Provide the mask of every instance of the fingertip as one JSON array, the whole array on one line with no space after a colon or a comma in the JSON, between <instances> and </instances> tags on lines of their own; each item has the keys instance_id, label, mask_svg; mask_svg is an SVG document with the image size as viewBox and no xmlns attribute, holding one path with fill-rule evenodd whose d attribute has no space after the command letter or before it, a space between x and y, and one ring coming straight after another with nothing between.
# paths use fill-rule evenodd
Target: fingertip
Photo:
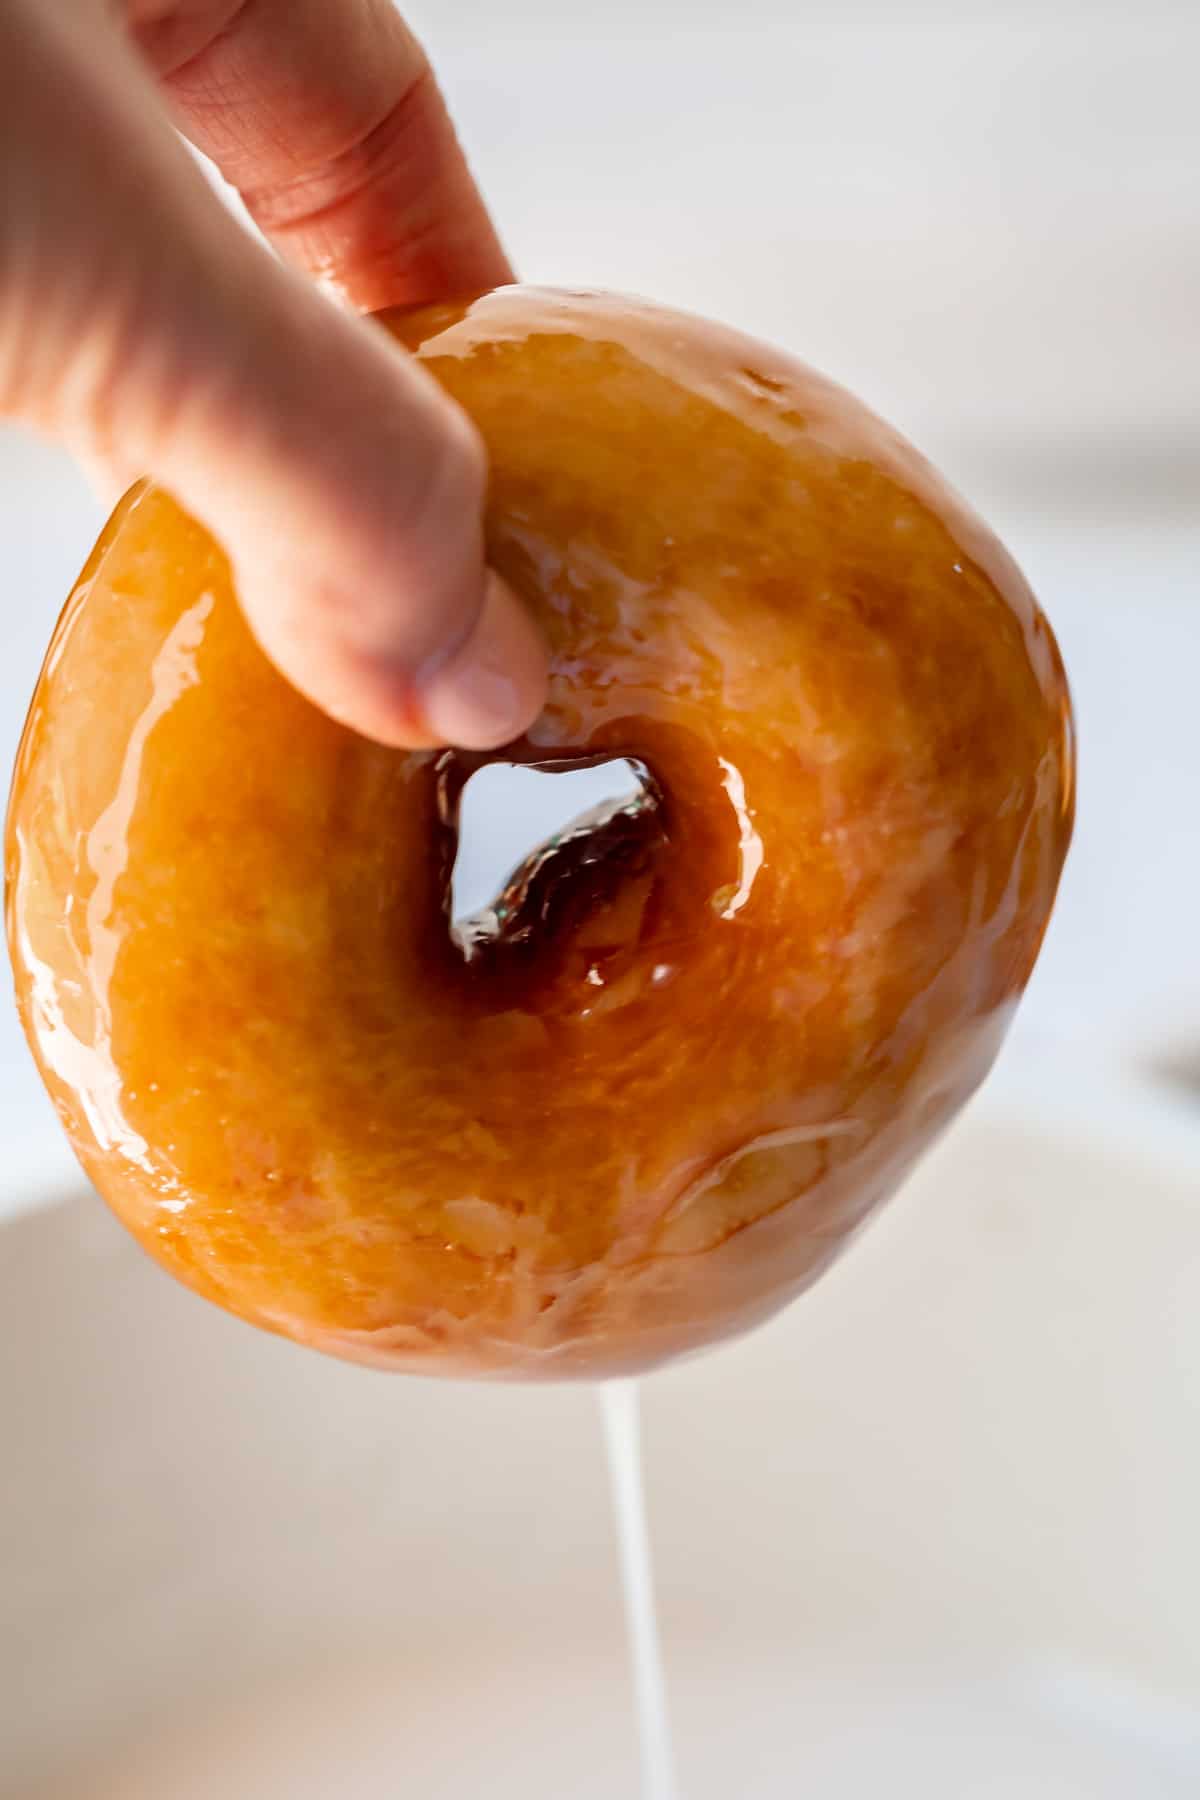
<instances>
[{"instance_id":1,"label":"fingertip","mask_svg":"<svg viewBox=\"0 0 1200 1800\"><path fill-rule=\"evenodd\" d=\"M348 644L342 636L322 633L318 642L308 630L280 636L277 620L269 615L260 632L251 606L247 614L264 650L282 674L330 719L360 735L392 748L420 750L450 746L467 750L494 750L520 736L535 720L546 697L547 655L542 636L524 604L499 576L487 571L483 603L471 633L448 658L430 658L415 675L410 664Z\"/></svg>"},{"instance_id":2,"label":"fingertip","mask_svg":"<svg viewBox=\"0 0 1200 1800\"><path fill-rule=\"evenodd\" d=\"M526 606L498 574L488 571L483 604L471 634L448 659L435 662L419 675L414 705L431 738L461 749L494 750L518 737L532 725L545 701L547 660L545 644Z\"/></svg>"}]
</instances>

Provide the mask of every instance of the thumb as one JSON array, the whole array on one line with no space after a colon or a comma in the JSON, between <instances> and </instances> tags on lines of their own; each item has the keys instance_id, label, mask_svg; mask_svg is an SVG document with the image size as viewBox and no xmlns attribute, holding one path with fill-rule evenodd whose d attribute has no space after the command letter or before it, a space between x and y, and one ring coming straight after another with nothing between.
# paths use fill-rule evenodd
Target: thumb
<instances>
[{"instance_id":1,"label":"thumb","mask_svg":"<svg viewBox=\"0 0 1200 1800\"><path fill-rule=\"evenodd\" d=\"M0 215L0 409L61 437L93 463L154 476L213 530L229 554L250 627L283 674L323 709L367 735L394 744L450 743L486 749L512 739L533 721L544 695L545 651L518 598L484 565L482 513L487 466L472 424L420 367L381 333L338 309L249 237L215 198L171 130L151 85L122 41L89 12L12 0L0 12L0 142L7 191Z\"/></svg>"}]
</instances>

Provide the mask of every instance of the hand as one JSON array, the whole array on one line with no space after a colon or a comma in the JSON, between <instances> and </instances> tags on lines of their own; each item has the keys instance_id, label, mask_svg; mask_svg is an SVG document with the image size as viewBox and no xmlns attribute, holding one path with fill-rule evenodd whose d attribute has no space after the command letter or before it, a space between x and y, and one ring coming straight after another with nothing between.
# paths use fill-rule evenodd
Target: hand
<instances>
[{"instance_id":1,"label":"hand","mask_svg":"<svg viewBox=\"0 0 1200 1800\"><path fill-rule=\"evenodd\" d=\"M544 694L544 650L520 601L484 564L482 521L486 460L474 427L421 369L351 311L472 294L513 278L420 49L386 0L127 0L117 18L98 0L2 0L0 41L0 412L61 438L92 465L123 481L149 472L213 531L230 555L250 626L283 674L331 715L386 743L495 747L534 719ZM228 177L285 262L245 231L219 201L170 126L172 118ZM335 307L309 277L350 304Z\"/></svg>"}]
</instances>

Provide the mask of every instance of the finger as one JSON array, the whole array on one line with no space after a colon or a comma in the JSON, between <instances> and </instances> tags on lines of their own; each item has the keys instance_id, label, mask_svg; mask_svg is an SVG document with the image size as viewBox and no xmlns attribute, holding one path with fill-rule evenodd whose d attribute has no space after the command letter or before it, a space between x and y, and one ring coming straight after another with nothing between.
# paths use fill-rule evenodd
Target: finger
<instances>
[{"instance_id":1,"label":"finger","mask_svg":"<svg viewBox=\"0 0 1200 1800\"><path fill-rule=\"evenodd\" d=\"M212 529L229 551L250 624L283 673L325 709L384 742L413 743L454 737L466 747L491 747L524 729L540 705L544 668L539 640L514 595L485 573L482 536L483 454L473 427L424 372L384 336L330 303L246 234L217 202L172 133L133 57L118 39L37 0L7 0L0 12L0 143L9 202L0 215L0 408L64 437L93 461L146 468Z\"/></svg>"},{"instance_id":2,"label":"finger","mask_svg":"<svg viewBox=\"0 0 1200 1800\"><path fill-rule=\"evenodd\" d=\"M133 35L157 73L186 133L238 190L256 222L287 257L364 310L473 294L514 278L467 165L424 53L387 0L131 0Z\"/></svg>"}]
</instances>

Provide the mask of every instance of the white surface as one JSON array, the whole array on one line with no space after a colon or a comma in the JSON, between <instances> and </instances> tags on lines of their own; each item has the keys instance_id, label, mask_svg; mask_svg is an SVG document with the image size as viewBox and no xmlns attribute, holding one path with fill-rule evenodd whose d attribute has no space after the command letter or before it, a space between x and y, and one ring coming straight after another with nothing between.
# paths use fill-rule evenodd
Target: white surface
<instances>
[{"instance_id":1,"label":"white surface","mask_svg":"<svg viewBox=\"0 0 1200 1800\"><path fill-rule=\"evenodd\" d=\"M1088 1670L1031 1667L966 1674L947 1669L806 1662L776 1643L734 1668L712 1653L680 1658L675 1672L691 1765L687 1800L793 1800L810 1792L825 1800L878 1800L882 1794L933 1800L1194 1800L1200 1767L1196 1716ZM184 1740L141 1749L118 1771L54 1789L56 1800L316 1800L373 1800L396 1791L429 1793L441 1800L563 1800L641 1800L611 1704L616 1673L610 1658L576 1654L529 1662L459 1658L453 1672L405 1660L317 1684L207 1725ZM420 1718L420 1732L397 1730L398 1694L406 1717Z\"/></svg>"},{"instance_id":2,"label":"white surface","mask_svg":"<svg viewBox=\"0 0 1200 1800\"><path fill-rule=\"evenodd\" d=\"M1195 1251L1200 1159L1145 1154L1146 1117L1113 1085L1096 1088L1094 1141L1019 1127L994 1092L945 1143L893 1206L811 1295L745 1343L658 1376L645 1393L649 1484L670 1692L686 1800L786 1800L810 1790L834 1800L876 1800L881 1791L948 1800L1181 1800L1200 1785L1200 1568L1194 1532L1200 1501L1200 1263ZM633 1800L635 1752L620 1602L594 1400L586 1389L492 1389L373 1376L302 1353L217 1315L154 1271L92 1200L12 1220L0 1235L0 1397L8 1465L0 1496L0 1582L9 1626L0 1645L2 1800L373 1800L387 1792Z\"/></svg>"}]
</instances>

